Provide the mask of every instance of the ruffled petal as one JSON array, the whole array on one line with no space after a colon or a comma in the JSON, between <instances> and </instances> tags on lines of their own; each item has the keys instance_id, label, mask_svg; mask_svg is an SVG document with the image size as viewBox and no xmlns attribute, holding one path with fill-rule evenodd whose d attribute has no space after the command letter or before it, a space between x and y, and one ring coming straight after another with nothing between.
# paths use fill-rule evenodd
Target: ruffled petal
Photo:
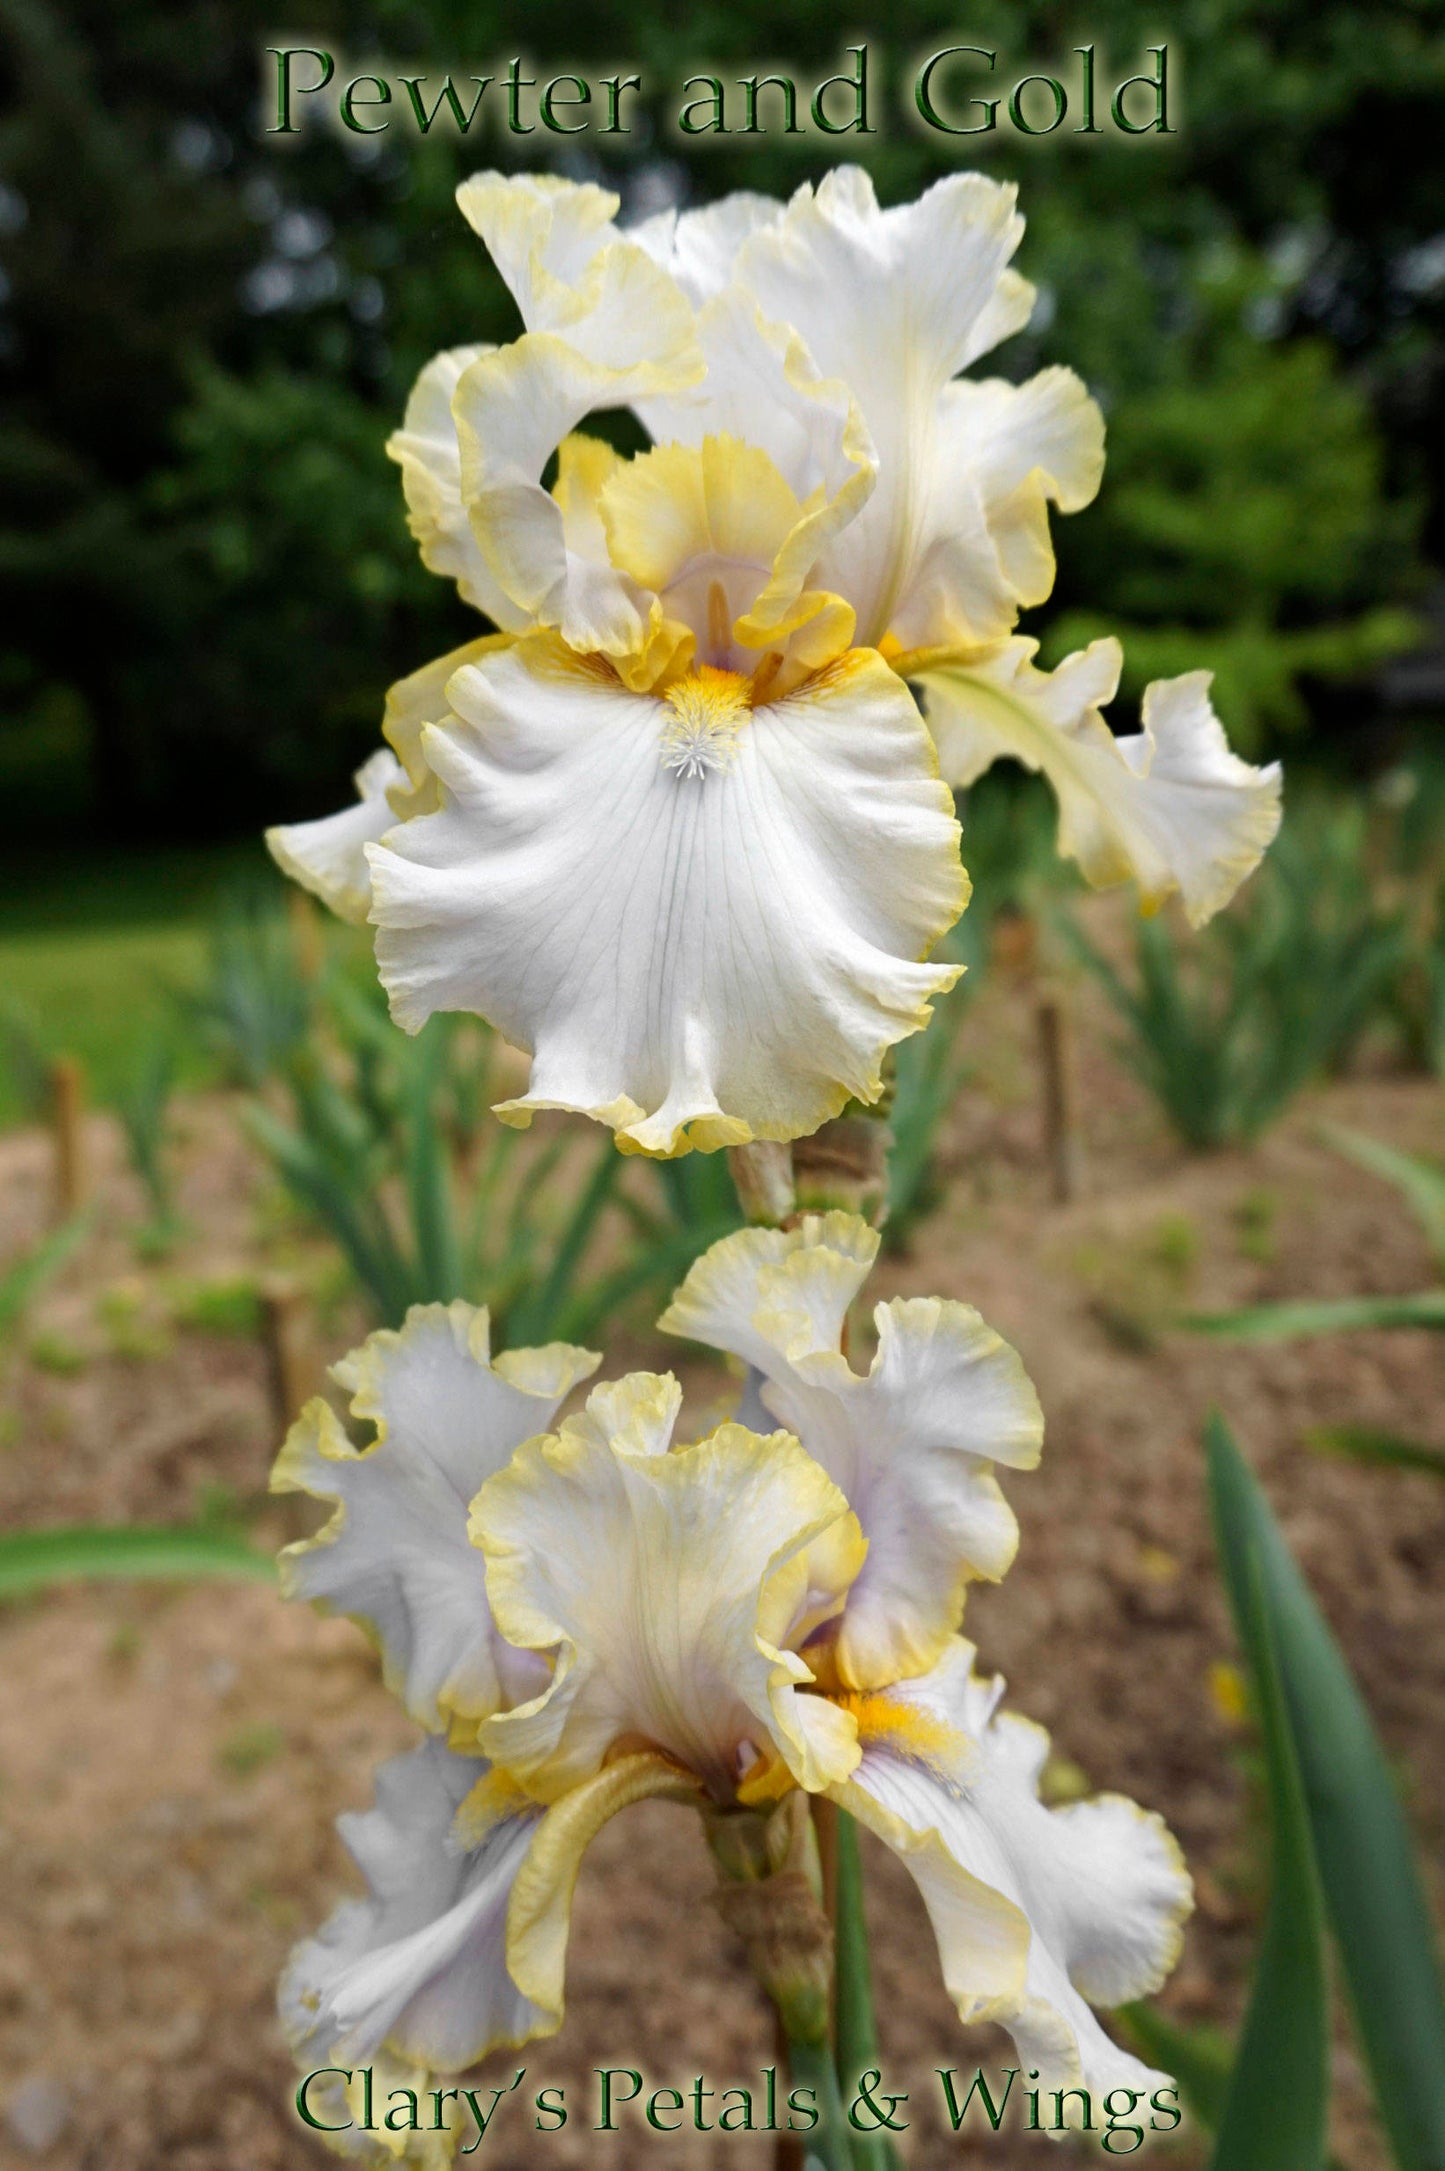
<instances>
[{"instance_id":1,"label":"ruffled petal","mask_svg":"<svg viewBox=\"0 0 1445 2171\"><path fill-rule=\"evenodd\" d=\"M556 1655L551 1683L533 1702L487 1720L479 1737L488 1754L549 1800L595 1774L620 1747L651 1747L726 1803L761 1742L775 1745L801 1783L815 1787L849 1771L856 1756L851 1719L821 1698L797 1693L814 1677L795 1647L838 1610L863 1557L863 1542L843 1496L789 1435L763 1438L726 1424L693 1446L660 1453L655 1440L635 1441L634 1408L654 1402L656 1383L646 1378L634 1395L595 1391L582 1417L566 1421L558 1434L528 1441L473 1505L472 1534L488 1560L488 1591L499 1628L515 1646Z\"/></svg>"},{"instance_id":2,"label":"ruffled petal","mask_svg":"<svg viewBox=\"0 0 1445 2171\"><path fill-rule=\"evenodd\" d=\"M1145 693L1140 734L1115 738L1099 711L1116 689L1122 658L1117 641L1101 639L1045 674L1032 665L1037 643L1019 638L984 660L926 669L918 675L945 777L963 787L1004 754L1047 776L1059 802L1059 846L1096 886L1135 879L1146 911L1155 909L1177 890L1191 924L1200 925L1226 904L1260 860L1279 827L1281 785L1279 765L1256 769L1232 753L1209 699L1210 673L1200 671L1150 685Z\"/></svg>"},{"instance_id":3,"label":"ruffled petal","mask_svg":"<svg viewBox=\"0 0 1445 2171\"><path fill-rule=\"evenodd\" d=\"M337 916L354 923L364 922L371 904L371 875L365 852L365 844L379 840L397 821L388 793L406 788L404 770L391 752L384 748L373 754L355 775L358 803L333 815L308 822L274 827L266 831L266 845L283 872L325 903Z\"/></svg>"},{"instance_id":4,"label":"ruffled petal","mask_svg":"<svg viewBox=\"0 0 1445 2171\"><path fill-rule=\"evenodd\" d=\"M810 579L829 542L856 517L874 487L877 463L873 443L855 400L840 379L823 379L799 336L784 325L766 323L750 296L732 287L706 303L696 326L707 372L701 383L675 398L640 402L637 411L659 445L701 446L707 437L734 437L766 457L798 502L794 521L774 545L765 583L754 580L746 595L746 617L737 627L736 638L749 647L786 646L801 624L818 615L827 592ZM852 637L856 616L845 598L834 612L843 648ZM815 638L806 659L813 668L828 659ZM727 660L710 652L713 663Z\"/></svg>"},{"instance_id":5,"label":"ruffled petal","mask_svg":"<svg viewBox=\"0 0 1445 2171\"><path fill-rule=\"evenodd\" d=\"M1104 466L1104 424L1098 407L1073 372L1055 367L1017 386L1002 380L954 380L939 396L935 455L916 529L912 569L890 619L890 637L912 650L940 646L985 646L1010 625L1019 608L1044 602L1054 585L1055 564L1049 526L1050 503L1067 513L1080 509L1096 495Z\"/></svg>"},{"instance_id":6,"label":"ruffled petal","mask_svg":"<svg viewBox=\"0 0 1445 2171\"><path fill-rule=\"evenodd\" d=\"M451 405L460 449L460 487L477 547L495 582L515 608L531 619L559 629L571 647L623 657L644 653L659 629L655 603L609 565L570 549L562 509L539 480L552 452L589 412L679 392L704 374L691 306L670 276L610 224L617 199L599 189L528 176L485 174L463 183L457 198L517 299L527 330L519 341L476 359L457 382Z\"/></svg>"},{"instance_id":7,"label":"ruffled petal","mask_svg":"<svg viewBox=\"0 0 1445 2171\"><path fill-rule=\"evenodd\" d=\"M592 301L598 258L620 238L613 222L620 198L593 183L579 183L549 174L506 174L491 169L471 176L456 188L456 201L465 219L482 240L513 297L528 331L562 329L585 317Z\"/></svg>"},{"instance_id":8,"label":"ruffled petal","mask_svg":"<svg viewBox=\"0 0 1445 2171\"><path fill-rule=\"evenodd\" d=\"M895 1848L915 1878L933 1922L947 1985L964 2021L995 2020L1011 2030L1023 2065L1037 2070L1045 2087L1082 2085L1097 2097L1120 2085L1147 2091L1163 2081L1105 2036L1086 2000L1112 2006L1156 1991L1177 1959L1193 1892L1179 1849L1160 1819L1113 1795L1050 1812L1037 1798L1037 1780L1048 1750L1047 1736L1030 1722L994 1712L1002 1686L972 1676L973 1647L956 1640L928 1678L903 1684L856 1704L863 1760L835 1797Z\"/></svg>"},{"instance_id":9,"label":"ruffled petal","mask_svg":"<svg viewBox=\"0 0 1445 2171\"><path fill-rule=\"evenodd\" d=\"M855 653L783 699L751 708L744 683L723 673L684 679L663 697L629 694L606 669L533 639L456 676L449 690L458 721L425 734L426 759L445 787L445 805L371 849L378 960L397 1021L413 1031L436 1009L479 1011L534 1058L529 1093L498 1111L524 1123L539 1106L581 1110L613 1125L624 1148L657 1154L808 1134L852 1097L876 1099L885 1048L928 1023L927 998L953 984L957 968L919 963L967 901L950 796L933 775L928 737L908 692L875 654Z\"/></svg>"},{"instance_id":10,"label":"ruffled petal","mask_svg":"<svg viewBox=\"0 0 1445 2171\"><path fill-rule=\"evenodd\" d=\"M781 218L784 206L777 200L755 192L738 191L694 211L667 210L626 229L628 239L640 245L675 281L694 306L701 307L728 287L734 275L738 251L751 234Z\"/></svg>"},{"instance_id":11,"label":"ruffled petal","mask_svg":"<svg viewBox=\"0 0 1445 2171\"><path fill-rule=\"evenodd\" d=\"M469 1503L486 1478L504 1465L520 1442L547 1427L570 1387L596 1369L596 1355L561 1344L489 1358L487 1313L460 1302L412 1308L401 1332L381 1331L332 1371L358 1424L375 1428L374 1444L357 1450L328 1403L318 1397L307 1405L288 1436L271 1477L273 1491L302 1491L337 1504L335 1514L315 1537L287 1547L281 1556L283 1590L355 1617L379 1643L386 1683L422 1725L441 1730L453 1714L479 1719L511 1695L533 1695L546 1673L536 1660L509 1650L493 1626L486 1593L485 1564L466 1536Z\"/></svg>"},{"instance_id":12,"label":"ruffled petal","mask_svg":"<svg viewBox=\"0 0 1445 2171\"><path fill-rule=\"evenodd\" d=\"M452 1830L459 1806L489 1771L483 1760L454 1754L435 1738L386 1764L377 1774L375 1807L339 1818L338 1828L369 1889L366 1898L342 1903L322 1930L295 1949L280 1986L282 2022L298 2060L359 2064L386 2048L433 2073L463 2069L497 2045L520 2043L556 2027L555 2017L525 1996L507 1970L507 1915L515 1882L543 1818L542 1808L517 1794L470 1847L456 1845Z\"/></svg>"},{"instance_id":13,"label":"ruffled petal","mask_svg":"<svg viewBox=\"0 0 1445 2171\"><path fill-rule=\"evenodd\" d=\"M659 1321L659 1329L736 1356L768 1377L816 1353L838 1351L846 1315L878 1255L880 1234L858 1216L837 1210L805 1215L789 1229L748 1228L716 1242L695 1261Z\"/></svg>"},{"instance_id":14,"label":"ruffled petal","mask_svg":"<svg viewBox=\"0 0 1445 2171\"><path fill-rule=\"evenodd\" d=\"M941 395L949 380L1018 317L1020 287L999 291L1022 231L1012 190L975 174L947 176L914 203L882 211L862 170L844 167L794 196L781 219L758 229L737 252L737 277L767 317L793 326L823 376L842 378L856 399L878 453L878 482L867 504L822 553L813 584L846 596L857 612L859 640L876 644L887 633L925 568L936 579L941 540L928 516L938 453ZM970 618L976 640L1002 637L1012 620L1009 593L984 529L959 554L972 595Z\"/></svg>"},{"instance_id":15,"label":"ruffled petal","mask_svg":"<svg viewBox=\"0 0 1445 2171\"><path fill-rule=\"evenodd\" d=\"M461 597L506 630L517 630L527 623L527 614L511 601L490 571L472 533L461 490L461 455L451 403L464 372L482 357L497 351L489 344L472 344L441 352L422 368L409 398L401 428L389 437L386 452L401 468L409 525L427 569L456 582Z\"/></svg>"},{"instance_id":16,"label":"ruffled petal","mask_svg":"<svg viewBox=\"0 0 1445 2171\"><path fill-rule=\"evenodd\" d=\"M383 734L406 772L404 783L399 779L389 794L399 819L406 819L416 812L431 811L436 802L435 783L422 754L422 735L428 725L444 721L450 712L445 688L458 670L508 646L513 636L503 633L483 636L438 658L388 688L383 721Z\"/></svg>"},{"instance_id":17,"label":"ruffled petal","mask_svg":"<svg viewBox=\"0 0 1445 2171\"><path fill-rule=\"evenodd\" d=\"M862 1689L923 1673L936 1662L958 1625L968 1580L1003 1576L1017 1547L1017 1525L992 1473L994 1462L1027 1469L1040 1458L1043 1413L1019 1357L968 1305L937 1299L896 1299L875 1308L878 1348L868 1376L854 1374L839 1346L844 1317L876 1250L877 1236L856 1216L808 1217L792 1231L746 1230L719 1242L695 1264L660 1326L742 1357L761 1371L760 1398L773 1417L793 1431L849 1499L870 1548L836 1632L835 1663L844 1683Z\"/></svg>"}]
</instances>

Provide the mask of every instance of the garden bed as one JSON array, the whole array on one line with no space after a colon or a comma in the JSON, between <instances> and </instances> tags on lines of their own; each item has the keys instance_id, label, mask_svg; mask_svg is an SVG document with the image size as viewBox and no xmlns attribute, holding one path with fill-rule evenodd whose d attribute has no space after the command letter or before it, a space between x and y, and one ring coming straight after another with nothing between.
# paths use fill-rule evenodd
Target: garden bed
<instances>
[{"instance_id":1,"label":"garden bed","mask_svg":"<svg viewBox=\"0 0 1445 2171\"><path fill-rule=\"evenodd\" d=\"M1215 1344L1179 1331L1179 1313L1290 1296L1411 1291L1433 1278L1426 1245L1391 1189L1342 1161L1318 1136L1325 1116L1417 1152L1439 1144L1440 1088L1422 1080L1362 1077L1309 1094L1259 1148L1198 1159L1182 1156L1090 1029L1080 1051L1085 1181L1074 1204L1049 1201L1025 992L991 987L964 1037L987 1055L941 1137L942 1200L904 1255L884 1258L876 1290L960 1295L1021 1349L1049 1419L1041 1471L1007 1480L1024 1536L1005 1586L974 1593L966 1625L1017 1706L1053 1731L1052 1790L1121 1789L1168 1816L1196 1871L1200 1903L1164 2008L1180 2022L1235 2023L1258 1927L1266 1863L1203 1500L1200 1422L1212 1402L1228 1414L1351 1660L1401 1775L1427 1859L1445 1832L1445 1492L1434 1478L1325 1459L1302 1442L1311 1425L1350 1421L1441 1442L1441 1340L1387 1332L1255 1349ZM290 2066L273 2013L274 1980L289 1944L353 1884L331 1819L367 1799L375 1762L410 1738L358 1631L279 1603L262 1585L72 1587L0 1611L0 2165L119 2171L267 2171L329 2160L290 2118ZM183 1102L181 1211L192 1233L163 1261L139 1263L128 1235L141 1210L110 1126L92 1123L98 1191L94 1229L27 1320L5 1361L0 1519L9 1528L95 1519L235 1521L268 1549L315 1520L303 1504L265 1498L275 1425L254 1292L278 1265L321 1301L308 1307L318 1355L338 1354L364 1323L323 1252L279 1208L222 1096ZM752 2083L773 2057L767 2017L707 1898L708 1868L694 1819L648 1804L606 1828L582 1875L564 2034L492 2063L565 2090L574 2112L564 2131L539 2136L520 2105L502 2111L484 2155L494 2166L766 2165L772 2143L740 2133L593 2131L596 2066L640 2066L655 2085ZM897 1864L869 1847L875 1959L888 2086L910 2092L909 2164L1017 2167L1097 2158L1098 2140L1049 2145L1022 2131L947 2133L934 2068L1006 2065L1006 2039L956 2025L920 1906ZM0 1140L0 1258L35 1238L48 1214L48 1141L23 1131ZM1350 2171L1382 2164L1352 2052L1340 2038L1335 2146ZM676 1348L634 1338L608 1362L677 1363ZM725 1387L719 1374L689 1363L685 1381L699 1410Z\"/></svg>"}]
</instances>

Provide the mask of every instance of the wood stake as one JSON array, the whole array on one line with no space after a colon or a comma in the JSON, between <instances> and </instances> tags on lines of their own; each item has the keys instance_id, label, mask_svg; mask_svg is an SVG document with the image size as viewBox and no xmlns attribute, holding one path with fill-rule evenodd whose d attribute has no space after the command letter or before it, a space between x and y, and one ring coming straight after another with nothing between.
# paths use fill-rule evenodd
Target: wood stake
<instances>
[{"instance_id":1,"label":"wood stake","mask_svg":"<svg viewBox=\"0 0 1445 2171\"><path fill-rule=\"evenodd\" d=\"M292 882L286 889L287 910L298 971L304 980L311 983L319 978L324 964L324 947L321 923L313 897Z\"/></svg>"},{"instance_id":2,"label":"wood stake","mask_svg":"<svg viewBox=\"0 0 1445 2171\"><path fill-rule=\"evenodd\" d=\"M313 1371L301 1295L293 1282L284 1276L268 1277L261 1290L269 1390L273 1419L278 1436L283 1435L300 1411L311 1390Z\"/></svg>"},{"instance_id":3,"label":"wood stake","mask_svg":"<svg viewBox=\"0 0 1445 2171\"><path fill-rule=\"evenodd\" d=\"M1026 981L1035 975L1038 959L1038 924L1033 915L1015 908L1005 907L998 912L994 922L990 947L990 964L1016 981Z\"/></svg>"},{"instance_id":4,"label":"wood stake","mask_svg":"<svg viewBox=\"0 0 1445 2171\"><path fill-rule=\"evenodd\" d=\"M1068 1203L1076 1197L1079 1185L1081 1151L1077 1118L1077 1102L1071 1022L1064 996L1056 986L1042 990L1036 1004L1044 1109L1044 1144L1050 1171L1052 1198L1058 1203Z\"/></svg>"},{"instance_id":5,"label":"wood stake","mask_svg":"<svg viewBox=\"0 0 1445 2171\"><path fill-rule=\"evenodd\" d=\"M84 1134L84 1072L78 1060L60 1056L50 1067L51 1108L54 1143L54 1186L56 1219L63 1222L75 1214L83 1204L89 1187Z\"/></svg>"}]
</instances>

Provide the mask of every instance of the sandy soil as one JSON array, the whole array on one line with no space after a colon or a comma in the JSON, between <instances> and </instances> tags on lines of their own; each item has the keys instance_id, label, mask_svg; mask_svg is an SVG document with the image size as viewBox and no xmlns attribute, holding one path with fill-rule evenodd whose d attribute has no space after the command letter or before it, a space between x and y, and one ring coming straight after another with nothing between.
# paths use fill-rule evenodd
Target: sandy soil
<instances>
[{"instance_id":1,"label":"sandy soil","mask_svg":"<svg viewBox=\"0 0 1445 2171\"><path fill-rule=\"evenodd\" d=\"M1023 999L1000 997L987 1030L988 1059L950 1126L947 1197L908 1255L886 1259L877 1289L965 1296L1022 1349L1049 1416L1043 1468L1008 1485L1023 1526L1021 1557L1003 1587L973 1596L968 1627L1017 1706L1053 1730L1056 1784L1122 1789L1166 1814L1191 1857L1201 1901L1165 2005L1178 2019L1231 2021L1240 2009L1262 1896L1261 1834L1247 1782L1248 1753L1213 1671L1232 1654L1202 1497L1199 1423L1212 1402L1230 1416L1358 1672L1404 1782L1432 1874L1445 1828L1445 1493L1433 1480L1321 1460L1300 1439L1309 1425L1345 1419L1442 1439L1440 1339L1390 1333L1256 1351L1216 1347L1168 1327L1178 1306L1425 1286L1427 1249L1390 1191L1331 1154L1316 1134L1325 1114L1414 1148L1440 1147L1440 1094L1424 1081L1365 1078L1313 1095L1254 1153L1186 1160L1092 1036L1082 1051L1088 1167L1077 1204L1048 1203ZM293 2120L272 1987L288 1945L351 1885L331 1819L368 1798L373 1766L411 1738L358 1632L281 1604L262 1586L72 1588L0 1614L0 2171L296 2171L332 2160ZM96 1124L98 1228L28 1323L39 1364L12 1350L1 1386L0 1516L9 1528L92 1517L177 1520L226 1498L267 1546L304 1527L305 1508L264 1499L273 1432L264 1355L256 1341L174 1326L177 1281L308 1259L266 1203L222 1102L187 1109L185 1210L198 1235L162 1265L138 1266L127 1238L137 1204L105 1126ZM707 1865L689 1813L650 1804L609 1826L588 1860L576 1912L565 2032L523 2054L527 2090L562 2084L575 2111L564 2132L540 2136L509 2104L477 2159L513 2171L571 2166L765 2166L772 2144L760 2136L589 2131L594 2067L640 2066L654 2085L753 2080L772 2055L769 2026L708 1896ZM904 1875L870 1844L871 1903L889 2086L910 2091L907 2163L1016 2170L1099 2158L1098 2145L947 2133L932 2069L1008 2063L1002 2037L960 2029L942 1992L925 1920ZM44 1225L49 1161L41 1136L0 1140L0 1259ZM1353 2055L1340 2036L1336 2144L1349 2171L1382 2165ZM319 1333L330 1354L350 1338L345 1304ZM672 1357L634 1344L615 1360Z\"/></svg>"}]
</instances>

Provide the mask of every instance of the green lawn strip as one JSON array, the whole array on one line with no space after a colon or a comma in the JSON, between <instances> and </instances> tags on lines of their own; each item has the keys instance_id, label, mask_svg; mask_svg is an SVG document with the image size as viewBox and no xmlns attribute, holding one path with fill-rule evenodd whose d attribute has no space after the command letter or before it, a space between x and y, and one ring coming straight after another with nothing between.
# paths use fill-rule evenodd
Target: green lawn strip
<instances>
[{"instance_id":1,"label":"green lawn strip","mask_svg":"<svg viewBox=\"0 0 1445 2171\"><path fill-rule=\"evenodd\" d=\"M130 1080L149 1042L176 1023L169 989L198 980L204 968L208 930L219 896L240 881L267 881L267 862L259 840L252 846L225 845L197 852L159 851L128 856L68 854L27 861L0 886L0 985L6 1006L20 1016L47 1055L67 1054L83 1063L91 1104L104 1104ZM206 1054L181 1036L179 1081L184 1087L206 1084L214 1073ZM25 1120L27 1113L7 1064L0 1060L0 1129Z\"/></svg>"}]
</instances>

